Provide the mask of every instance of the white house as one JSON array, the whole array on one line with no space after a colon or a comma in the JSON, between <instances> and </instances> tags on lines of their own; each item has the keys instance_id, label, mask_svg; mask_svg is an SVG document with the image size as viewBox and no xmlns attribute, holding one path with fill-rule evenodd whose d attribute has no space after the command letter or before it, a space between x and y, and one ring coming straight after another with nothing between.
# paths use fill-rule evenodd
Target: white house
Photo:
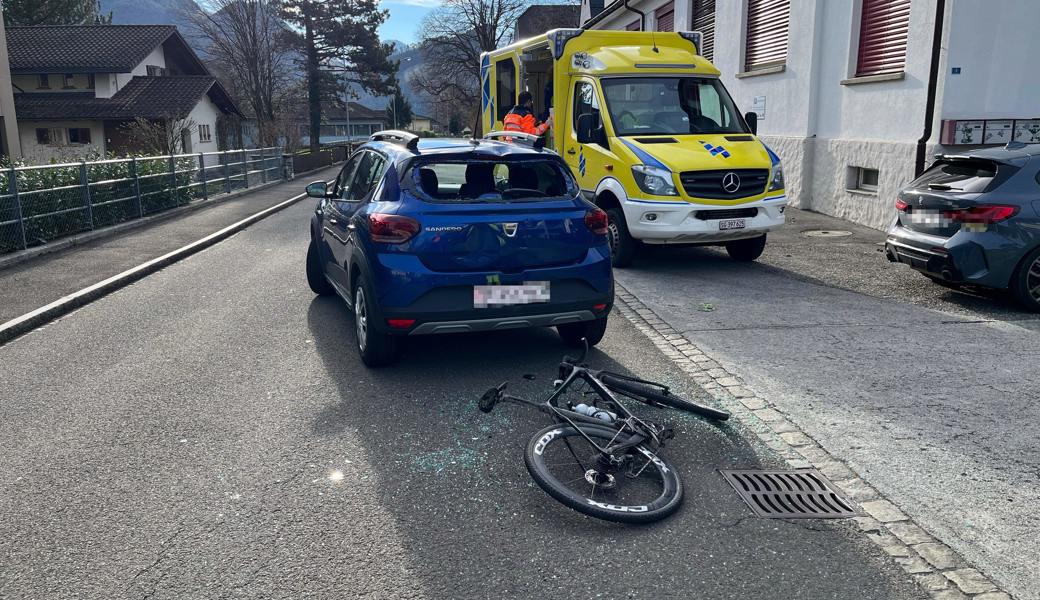
<instances>
[{"instance_id":1,"label":"white house","mask_svg":"<svg viewBox=\"0 0 1040 600\"><path fill-rule=\"evenodd\" d=\"M182 38L173 25L90 25L64 26L8 27L7 42L21 152L31 163L70 159L95 154L123 154L137 150L125 134L124 125L136 118L167 122L190 119L196 125L181 138L183 152L219 151L217 131L221 116L241 116L235 104Z\"/></svg>"},{"instance_id":2,"label":"white house","mask_svg":"<svg viewBox=\"0 0 1040 600\"><path fill-rule=\"evenodd\" d=\"M703 53L722 71L724 82L741 109L759 113L759 134L783 159L791 203L880 229L891 221L896 189L911 180L936 151L954 151L968 146L1005 143L1011 139L1040 143L1040 79L1033 63L1040 54L1040 38L1029 28L1040 20L1040 2L1034 0L698 0L629 0L629 6L645 13L648 30L700 30L706 35ZM583 0L581 22L594 29L639 28L640 17L618 0L596 12L598 0Z\"/></svg>"}]
</instances>

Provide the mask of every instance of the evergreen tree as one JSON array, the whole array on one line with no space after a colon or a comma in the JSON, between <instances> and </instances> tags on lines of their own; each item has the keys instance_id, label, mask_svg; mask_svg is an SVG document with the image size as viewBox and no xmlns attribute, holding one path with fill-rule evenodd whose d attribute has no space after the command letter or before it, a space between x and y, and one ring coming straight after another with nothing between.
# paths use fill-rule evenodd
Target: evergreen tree
<instances>
[{"instance_id":1,"label":"evergreen tree","mask_svg":"<svg viewBox=\"0 0 1040 600\"><path fill-rule=\"evenodd\" d=\"M380 43L376 29L388 18L388 11L379 9L377 0L282 0L282 17L299 32L296 41L300 48L304 70L307 77L307 87L310 139L310 148L314 152L318 151L322 102L343 97L347 85L356 84L370 93L386 96L394 82L397 65L389 59L393 46Z\"/></svg>"},{"instance_id":2,"label":"evergreen tree","mask_svg":"<svg viewBox=\"0 0 1040 600\"><path fill-rule=\"evenodd\" d=\"M412 106L406 97L401 93L400 89L395 88L394 93L386 109L386 118L388 123L395 127L402 129L406 127L413 119Z\"/></svg>"},{"instance_id":3,"label":"evergreen tree","mask_svg":"<svg viewBox=\"0 0 1040 600\"><path fill-rule=\"evenodd\" d=\"M101 23L111 23L111 14L102 16L97 0L2 0L4 22L6 26L59 25L71 25Z\"/></svg>"}]
</instances>

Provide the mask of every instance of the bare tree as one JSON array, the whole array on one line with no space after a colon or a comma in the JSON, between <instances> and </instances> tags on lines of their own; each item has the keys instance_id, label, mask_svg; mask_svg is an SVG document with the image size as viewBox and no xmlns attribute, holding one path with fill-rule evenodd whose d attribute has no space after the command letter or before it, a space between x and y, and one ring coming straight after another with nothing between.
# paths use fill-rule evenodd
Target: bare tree
<instances>
[{"instance_id":1,"label":"bare tree","mask_svg":"<svg viewBox=\"0 0 1040 600\"><path fill-rule=\"evenodd\" d=\"M185 152L184 141L188 139L197 126L194 120L176 118L172 117L152 120L139 117L121 127L122 132L128 139L132 147L149 155L173 155Z\"/></svg>"},{"instance_id":2,"label":"bare tree","mask_svg":"<svg viewBox=\"0 0 1040 600\"><path fill-rule=\"evenodd\" d=\"M293 61L295 57L289 40L290 30L280 18L278 0L210 0L207 10L200 8L187 15L195 29L194 36L199 39L214 68L230 85L233 95L245 105L257 122L261 145L266 145L277 142L276 117L299 99L297 92L302 86L302 78L294 75Z\"/></svg>"},{"instance_id":3,"label":"bare tree","mask_svg":"<svg viewBox=\"0 0 1040 600\"><path fill-rule=\"evenodd\" d=\"M508 40L518 17L532 2L528 0L444 0L440 7L431 12L422 23L419 34L425 69L411 79L411 84L416 91L428 97L431 105L458 107L470 111L477 109L479 98L479 62L481 53L495 49Z\"/></svg>"}]
</instances>

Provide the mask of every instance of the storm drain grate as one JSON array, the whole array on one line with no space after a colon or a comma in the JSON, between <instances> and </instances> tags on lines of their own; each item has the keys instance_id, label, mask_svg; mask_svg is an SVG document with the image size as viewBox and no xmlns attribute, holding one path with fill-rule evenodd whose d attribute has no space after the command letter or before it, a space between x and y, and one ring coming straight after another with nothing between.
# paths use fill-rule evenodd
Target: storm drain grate
<instances>
[{"instance_id":1,"label":"storm drain grate","mask_svg":"<svg viewBox=\"0 0 1040 600\"><path fill-rule=\"evenodd\" d=\"M816 469L799 469L784 471L754 470L721 470L722 474L756 515L765 518L815 518L834 519L861 516L862 512Z\"/></svg>"}]
</instances>

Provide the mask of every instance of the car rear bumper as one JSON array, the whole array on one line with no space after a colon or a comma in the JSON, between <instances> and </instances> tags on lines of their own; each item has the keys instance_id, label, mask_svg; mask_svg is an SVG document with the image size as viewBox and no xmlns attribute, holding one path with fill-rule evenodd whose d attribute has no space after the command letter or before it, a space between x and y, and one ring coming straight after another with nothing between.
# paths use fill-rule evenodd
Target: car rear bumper
<instances>
[{"instance_id":1,"label":"car rear bumper","mask_svg":"<svg viewBox=\"0 0 1040 600\"><path fill-rule=\"evenodd\" d=\"M433 321L420 324L408 331L408 335L418 335L477 332L548 326L554 326L593 320L599 317L591 310L573 311L523 316L460 320L456 321ZM609 311L603 310L604 314Z\"/></svg>"},{"instance_id":2,"label":"car rear bumper","mask_svg":"<svg viewBox=\"0 0 1040 600\"><path fill-rule=\"evenodd\" d=\"M622 204L630 234L635 238L650 244L722 243L728 241L757 237L783 224L785 220L786 196L780 195L758 201L730 206L699 204L680 200L669 202L627 200ZM738 229L721 229L721 224L734 219L743 219L745 227Z\"/></svg>"},{"instance_id":3,"label":"car rear bumper","mask_svg":"<svg viewBox=\"0 0 1040 600\"><path fill-rule=\"evenodd\" d=\"M904 264L935 278L951 282L998 288L1008 287L1010 276L1021 257L1028 249L1027 245L1011 243L1007 237L994 233L959 232L949 238L916 232L896 224L889 229L885 245L888 261Z\"/></svg>"}]
</instances>

